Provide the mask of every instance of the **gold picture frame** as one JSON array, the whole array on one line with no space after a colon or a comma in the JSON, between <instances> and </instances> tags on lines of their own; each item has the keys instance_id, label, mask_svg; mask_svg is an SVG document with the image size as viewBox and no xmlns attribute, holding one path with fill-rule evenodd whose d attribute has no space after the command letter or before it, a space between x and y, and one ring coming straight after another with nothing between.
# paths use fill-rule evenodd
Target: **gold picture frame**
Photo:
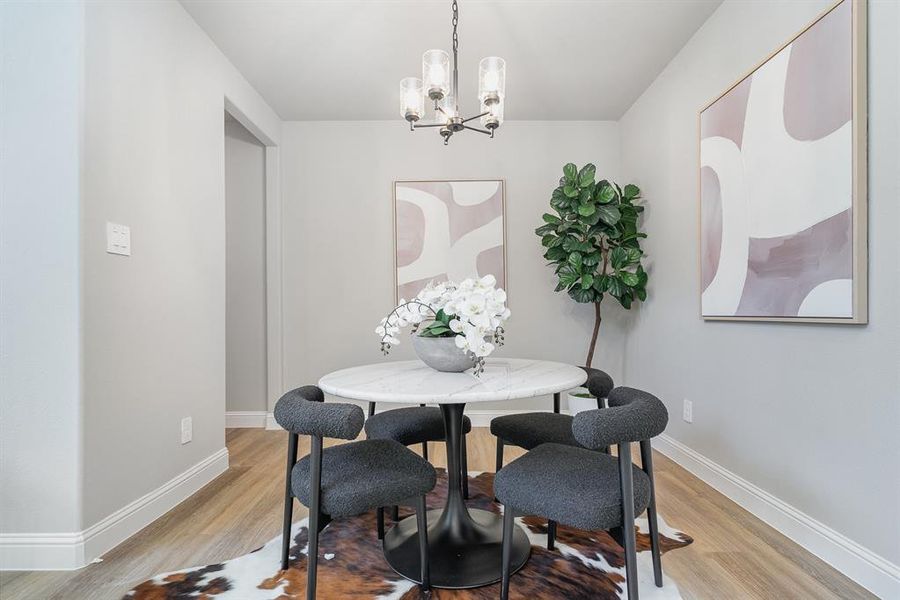
<instances>
[{"instance_id":1,"label":"gold picture frame","mask_svg":"<svg viewBox=\"0 0 900 600\"><path fill-rule=\"evenodd\" d=\"M867 43L866 0L839 0L826 9L811 22L739 78L722 93L702 107L697 113L698 155L697 178L698 199L697 210L698 234L698 311L701 318L707 321L730 321L862 324L868 323L868 310L867 185ZM703 114L777 55L839 7L846 2L851 4L851 62L852 184L851 214L852 256L852 311L850 316L790 316L705 314L702 297L704 290L703 253L703 198L701 183L702 155L700 146Z\"/></svg>"},{"instance_id":2,"label":"gold picture frame","mask_svg":"<svg viewBox=\"0 0 900 600\"><path fill-rule=\"evenodd\" d=\"M502 243L503 283L502 287L508 292L509 281L507 242L506 178L456 178L452 179L404 179L392 181L393 260L392 258L394 299L395 304L399 302L398 259L398 250L397 185L412 184L474 182L498 182L500 186L500 203L502 222Z\"/></svg>"}]
</instances>

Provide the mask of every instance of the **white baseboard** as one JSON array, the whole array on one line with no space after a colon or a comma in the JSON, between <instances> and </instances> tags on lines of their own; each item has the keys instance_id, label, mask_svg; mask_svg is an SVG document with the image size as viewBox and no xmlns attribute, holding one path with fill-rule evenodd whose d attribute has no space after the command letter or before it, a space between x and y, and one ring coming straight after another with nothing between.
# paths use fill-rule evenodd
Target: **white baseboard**
<instances>
[{"instance_id":1,"label":"white baseboard","mask_svg":"<svg viewBox=\"0 0 900 600\"><path fill-rule=\"evenodd\" d=\"M225 428L266 428L267 418L271 413L264 411L230 411L225 413Z\"/></svg>"},{"instance_id":2,"label":"white baseboard","mask_svg":"<svg viewBox=\"0 0 900 600\"><path fill-rule=\"evenodd\" d=\"M881 598L900 598L900 567L797 509L667 435L662 435L654 441L654 448L763 521L856 582Z\"/></svg>"},{"instance_id":3,"label":"white baseboard","mask_svg":"<svg viewBox=\"0 0 900 600\"><path fill-rule=\"evenodd\" d=\"M228 469L228 450L223 448L156 489L136 500L83 531L70 533L0 534L0 570L74 570L87 565L136 533L192 495Z\"/></svg>"}]
</instances>

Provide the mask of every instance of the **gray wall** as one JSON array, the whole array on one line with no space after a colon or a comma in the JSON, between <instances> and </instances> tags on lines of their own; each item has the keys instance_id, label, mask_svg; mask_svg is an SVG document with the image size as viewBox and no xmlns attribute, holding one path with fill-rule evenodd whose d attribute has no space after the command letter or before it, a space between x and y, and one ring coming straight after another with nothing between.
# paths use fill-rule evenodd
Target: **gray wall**
<instances>
[{"instance_id":1,"label":"gray wall","mask_svg":"<svg viewBox=\"0 0 900 600\"><path fill-rule=\"evenodd\" d=\"M81 67L84 14L80 4L0 3L0 244L0 468L0 533L73 531L80 529L81 445L81 353L79 244Z\"/></svg>"},{"instance_id":2,"label":"gray wall","mask_svg":"<svg viewBox=\"0 0 900 600\"><path fill-rule=\"evenodd\" d=\"M612 122L509 122L502 127L493 141L471 132L456 136L446 148L434 130L409 131L402 122L290 122L284 124L282 154L284 218L284 357L286 388L315 382L330 370L383 360L374 327L394 307L393 274L392 181L399 179L506 178L508 281L509 305L513 313L508 325L507 344L496 355L541 358L584 364L594 310L555 292L554 272L544 265L539 237L533 235L566 162L594 162L604 177L619 178L619 128ZM623 347L611 322L594 364L620 373ZM533 407L550 408L546 398L503 404L501 408ZM396 348L390 359L413 358L408 342ZM491 408L481 404L472 409Z\"/></svg>"},{"instance_id":3,"label":"gray wall","mask_svg":"<svg viewBox=\"0 0 900 600\"><path fill-rule=\"evenodd\" d=\"M275 140L279 135L281 122L177 2L91 2L86 4L84 151L86 165L82 221L84 284L84 521L88 527L224 448L225 376L225 189L223 116L226 96ZM132 255L126 258L105 253L104 227L107 220L131 226ZM193 418L193 442L180 444L180 420L188 415Z\"/></svg>"},{"instance_id":4,"label":"gray wall","mask_svg":"<svg viewBox=\"0 0 900 600\"><path fill-rule=\"evenodd\" d=\"M653 261L649 302L642 306L627 342L626 383L651 390L663 397L671 413L668 435L891 561L900 564L900 526L895 514L900 506L900 250L897 233L900 222L898 99L900 4L893 1L870 1L869 74L869 186L869 292L870 324L863 326L704 322L698 316L697 111L831 4L831 0L808 2L724 2L620 121L624 172L643 188L646 199L647 250ZM680 420L683 398L693 400L693 425Z\"/></svg>"},{"instance_id":5,"label":"gray wall","mask_svg":"<svg viewBox=\"0 0 900 600\"><path fill-rule=\"evenodd\" d=\"M226 273L226 411L267 411L266 324L266 280L265 147L242 125L228 116L225 123Z\"/></svg>"}]
</instances>

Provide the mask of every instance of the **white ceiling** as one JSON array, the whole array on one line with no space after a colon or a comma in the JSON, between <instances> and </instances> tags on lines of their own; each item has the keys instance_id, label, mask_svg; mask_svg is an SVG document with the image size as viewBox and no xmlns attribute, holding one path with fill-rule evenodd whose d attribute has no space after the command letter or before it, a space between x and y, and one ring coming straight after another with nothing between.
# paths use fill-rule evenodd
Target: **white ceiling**
<instances>
[{"instance_id":1,"label":"white ceiling","mask_svg":"<svg viewBox=\"0 0 900 600\"><path fill-rule=\"evenodd\" d=\"M477 109L477 68L480 58L491 55L503 56L507 62L506 118L518 120L598 120L619 118L721 2L717 0L459 0L460 80L460 108L466 116ZM284 120L371 120L399 118L399 79L408 76L421 76L421 53L430 48L450 49L450 1L373 0L291 1L282 0L180 0L191 15Z\"/></svg>"}]
</instances>

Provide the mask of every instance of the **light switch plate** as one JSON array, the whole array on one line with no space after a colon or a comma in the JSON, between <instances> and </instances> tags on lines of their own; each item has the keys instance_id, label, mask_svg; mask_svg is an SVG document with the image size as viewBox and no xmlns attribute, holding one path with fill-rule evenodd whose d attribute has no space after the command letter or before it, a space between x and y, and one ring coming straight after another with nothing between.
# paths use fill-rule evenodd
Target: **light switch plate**
<instances>
[{"instance_id":1,"label":"light switch plate","mask_svg":"<svg viewBox=\"0 0 900 600\"><path fill-rule=\"evenodd\" d=\"M130 235L130 226L107 222L106 226L107 242L107 252L113 254L127 256L131 256Z\"/></svg>"}]
</instances>

